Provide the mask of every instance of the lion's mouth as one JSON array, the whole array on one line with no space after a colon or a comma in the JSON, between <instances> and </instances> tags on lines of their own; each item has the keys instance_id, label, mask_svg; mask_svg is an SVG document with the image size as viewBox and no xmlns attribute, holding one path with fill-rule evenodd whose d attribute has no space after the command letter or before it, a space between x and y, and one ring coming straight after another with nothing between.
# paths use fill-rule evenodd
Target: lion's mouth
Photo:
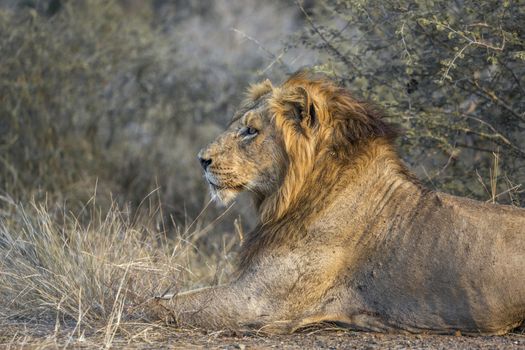
<instances>
[{"instance_id":1,"label":"lion's mouth","mask_svg":"<svg viewBox=\"0 0 525 350\"><path fill-rule=\"evenodd\" d=\"M215 191L228 190L239 191L243 190L245 186L241 184L242 185L228 185L220 184L215 177L211 174L207 172L206 171L205 177L208 183L212 188Z\"/></svg>"},{"instance_id":2,"label":"lion's mouth","mask_svg":"<svg viewBox=\"0 0 525 350\"><path fill-rule=\"evenodd\" d=\"M228 189L227 187L216 184L210 181L208 181L209 185L211 186L214 191L218 191L226 189Z\"/></svg>"},{"instance_id":3,"label":"lion's mouth","mask_svg":"<svg viewBox=\"0 0 525 350\"><path fill-rule=\"evenodd\" d=\"M246 186L242 185L223 184L214 177L213 174L206 173L206 179L209 185L210 191L213 197L217 202L225 205L229 203L241 192L245 190Z\"/></svg>"},{"instance_id":4,"label":"lion's mouth","mask_svg":"<svg viewBox=\"0 0 525 350\"><path fill-rule=\"evenodd\" d=\"M218 182L214 175L207 172L206 173L206 180L214 192L227 191L232 191L239 192L243 191L246 187L246 185L242 184L222 184L219 180Z\"/></svg>"},{"instance_id":5,"label":"lion's mouth","mask_svg":"<svg viewBox=\"0 0 525 350\"><path fill-rule=\"evenodd\" d=\"M225 190L243 191L244 187L243 185L238 185L230 186L220 185L208 180L209 185L216 191Z\"/></svg>"}]
</instances>

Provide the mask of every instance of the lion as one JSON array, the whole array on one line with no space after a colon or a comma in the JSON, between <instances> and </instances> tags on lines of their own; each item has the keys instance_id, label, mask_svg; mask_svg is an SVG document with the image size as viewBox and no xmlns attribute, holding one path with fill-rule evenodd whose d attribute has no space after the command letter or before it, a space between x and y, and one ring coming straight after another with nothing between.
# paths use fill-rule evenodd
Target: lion
<instances>
[{"instance_id":1,"label":"lion","mask_svg":"<svg viewBox=\"0 0 525 350\"><path fill-rule=\"evenodd\" d=\"M240 254L238 270L231 283L158 298L155 304L158 315L167 322L212 329L254 329L258 331L288 333L310 324L329 322L356 330L381 332L450 333L500 335L521 325L525 318L525 209L512 206L489 204L426 189L407 169L398 156L394 143L396 132L373 107L352 97L350 93L327 78L301 72L292 76L280 86L275 87L268 81L251 86L244 101L225 132L198 154L213 197L228 204L241 192L247 192L252 196L259 215L259 224L244 240Z\"/></svg>"}]
</instances>

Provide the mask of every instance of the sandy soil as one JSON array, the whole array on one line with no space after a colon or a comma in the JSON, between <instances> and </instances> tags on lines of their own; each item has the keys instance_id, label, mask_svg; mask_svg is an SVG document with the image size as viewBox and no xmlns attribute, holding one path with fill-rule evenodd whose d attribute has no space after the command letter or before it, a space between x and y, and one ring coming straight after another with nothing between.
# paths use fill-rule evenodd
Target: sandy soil
<instances>
[{"instance_id":1,"label":"sandy soil","mask_svg":"<svg viewBox=\"0 0 525 350\"><path fill-rule=\"evenodd\" d=\"M307 330L291 335L242 335L229 332L208 332L171 329L165 327L147 327L136 333L124 334L117 335L109 341L103 329L91 336L77 333L79 332L54 334L51 328L30 331L26 328L10 327L0 330L0 349L35 349L76 348L80 349L103 348L107 345L116 349L158 349L162 348L183 349L209 348L214 349L398 349L525 349L525 333L514 333L504 336L484 336L474 337L470 336L416 335L381 334L322 328Z\"/></svg>"},{"instance_id":2,"label":"sandy soil","mask_svg":"<svg viewBox=\"0 0 525 350\"><path fill-rule=\"evenodd\" d=\"M200 338L190 338L182 335L167 340L166 345L170 347L180 348L195 347L208 347L224 349L347 349L482 349L525 349L525 336L514 334L506 336L494 337L437 336L421 335L389 335L370 333L343 331L324 331L319 331L283 336L254 336L236 337L221 335L207 335Z\"/></svg>"}]
</instances>

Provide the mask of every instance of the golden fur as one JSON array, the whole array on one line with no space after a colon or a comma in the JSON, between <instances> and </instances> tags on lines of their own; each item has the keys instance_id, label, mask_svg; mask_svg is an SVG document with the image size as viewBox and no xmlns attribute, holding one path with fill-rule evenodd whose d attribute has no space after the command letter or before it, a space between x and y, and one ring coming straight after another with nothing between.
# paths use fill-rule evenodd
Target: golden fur
<instances>
[{"instance_id":1,"label":"golden fur","mask_svg":"<svg viewBox=\"0 0 525 350\"><path fill-rule=\"evenodd\" d=\"M266 95L268 108L278 134L283 140L287 160L284 164L274 163L284 168L279 171L285 174L278 190L263 200L258 206L261 223L266 229L256 228L257 234L251 235L245 244L242 254L243 263L252 258L261 247L267 247L275 239L285 239L278 233L286 223L281 223L273 229L271 224L277 222L291 210L297 211L292 217L301 217L300 213L305 207L297 204L297 201L309 202L306 212L320 210L323 204L318 193L326 191L338 176L336 169L341 166L366 167L367 156L362 155L364 143L371 145L380 145L389 144L396 137L393 128L384 122L374 108L353 98L348 91L321 77L314 78L306 72L300 72L289 79L280 87L274 88L268 80L249 88L247 105ZM388 147L371 147L365 151L375 157L387 156L399 171L410 176L398 159L396 154ZM297 119L289 117L295 113L302 113L301 123L304 127L297 125ZM325 172L320 182L319 172ZM290 236L297 230L288 230Z\"/></svg>"},{"instance_id":2,"label":"golden fur","mask_svg":"<svg viewBox=\"0 0 525 350\"><path fill-rule=\"evenodd\" d=\"M220 201L229 202L241 191L249 191L259 211L260 223L246 238L240 253L239 272L230 284L180 294L173 298L157 302L159 315L166 320L180 324L213 328L261 327L268 331L289 332L307 324L327 320L358 330L450 333L456 330L474 334L502 334L522 323L525 317L525 209L485 204L424 189L402 164L393 145L395 134L375 110L329 80L300 72L276 88L268 81L251 86L245 100L226 131L198 154L212 192Z\"/></svg>"}]
</instances>

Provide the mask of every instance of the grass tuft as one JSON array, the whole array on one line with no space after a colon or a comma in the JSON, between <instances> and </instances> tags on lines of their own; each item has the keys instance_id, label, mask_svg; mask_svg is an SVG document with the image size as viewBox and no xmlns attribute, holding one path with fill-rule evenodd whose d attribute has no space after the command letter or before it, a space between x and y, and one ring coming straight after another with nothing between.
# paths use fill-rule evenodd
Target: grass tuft
<instances>
[{"instance_id":1,"label":"grass tuft","mask_svg":"<svg viewBox=\"0 0 525 350\"><path fill-rule=\"evenodd\" d=\"M178 228L175 239L166 237L165 232L157 228L155 223L145 217L131 217L126 210L119 210L115 205L105 214L92 205L89 211L92 220L84 227L75 215L51 209L46 205L33 202L28 206L16 204L10 198L2 197L6 210L2 214L0 224L0 326L6 333L16 337L22 328L32 330L21 332L31 337L41 326L47 329L53 324L55 337L62 337L62 343L82 341L89 337L109 346L116 339L134 339L147 329L158 327L148 312L147 303L153 296L207 284L224 282L220 271L231 267L230 249L235 246L236 237L229 235L230 241L209 255L196 248L196 241L209 226L193 221L188 227ZM16 328L18 332L13 332L9 327Z\"/></svg>"}]
</instances>

